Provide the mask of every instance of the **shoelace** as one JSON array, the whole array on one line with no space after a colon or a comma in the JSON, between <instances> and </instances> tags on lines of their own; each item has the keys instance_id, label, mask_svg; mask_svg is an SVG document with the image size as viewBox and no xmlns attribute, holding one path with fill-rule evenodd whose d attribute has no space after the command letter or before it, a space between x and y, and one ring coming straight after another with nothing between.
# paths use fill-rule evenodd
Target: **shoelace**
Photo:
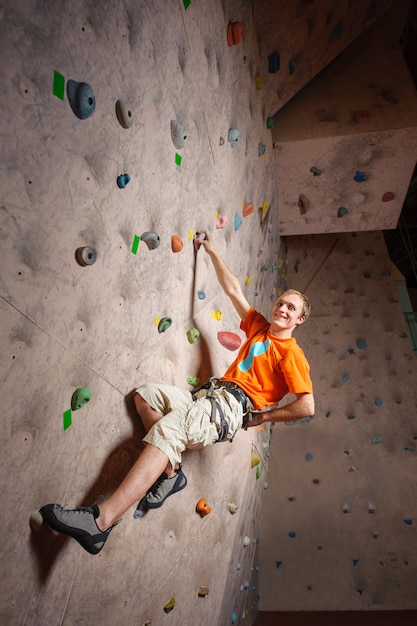
<instances>
[{"instance_id":1,"label":"shoelace","mask_svg":"<svg viewBox=\"0 0 417 626\"><path fill-rule=\"evenodd\" d=\"M153 493L151 494L155 495L160 486L168 477L166 473L163 473L157 480L151 488L149 492L147 493Z\"/></svg>"}]
</instances>

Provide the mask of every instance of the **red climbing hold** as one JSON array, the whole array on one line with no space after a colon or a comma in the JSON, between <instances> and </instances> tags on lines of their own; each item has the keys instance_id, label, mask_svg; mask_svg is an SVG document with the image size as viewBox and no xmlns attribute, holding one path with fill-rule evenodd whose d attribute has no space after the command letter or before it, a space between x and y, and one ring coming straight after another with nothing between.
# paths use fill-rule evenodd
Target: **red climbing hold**
<instances>
[{"instance_id":1,"label":"red climbing hold","mask_svg":"<svg viewBox=\"0 0 417 626\"><path fill-rule=\"evenodd\" d=\"M385 192L382 197L382 202L386 202L391 201L394 199L394 193L390 191L386 192Z\"/></svg>"},{"instance_id":2,"label":"red climbing hold","mask_svg":"<svg viewBox=\"0 0 417 626\"><path fill-rule=\"evenodd\" d=\"M234 351L240 347L241 343L241 339L236 333L225 331L221 331L216 334L221 345L229 350Z\"/></svg>"},{"instance_id":3,"label":"red climbing hold","mask_svg":"<svg viewBox=\"0 0 417 626\"><path fill-rule=\"evenodd\" d=\"M369 111L365 110L361 110L359 111L355 111L353 115L353 119L355 123L365 123L369 121L369 117L370 117Z\"/></svg>"}]
</instances>

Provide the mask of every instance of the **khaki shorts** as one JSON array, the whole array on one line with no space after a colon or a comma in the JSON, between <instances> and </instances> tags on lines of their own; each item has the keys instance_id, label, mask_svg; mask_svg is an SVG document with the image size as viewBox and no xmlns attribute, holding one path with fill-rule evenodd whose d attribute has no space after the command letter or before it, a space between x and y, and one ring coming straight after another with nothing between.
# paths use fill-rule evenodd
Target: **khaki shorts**
<instances>
[{"instance_id":1,"label":"khaki shorts","mask_svg":"<svg viewBox=\"0 0 417 626\"><path fill-rule=\"evenodd\" d=\"M185 449L200 449L217 442L220 427L220 418L216 410L216 422L211 422L212 403L206 398L207 390L199 390L194 401L190 392L173 386L158 384L147 384L135 390L148 402L148 404L155 410L164 416L151 428L143 440L157 447L167 455L172 467L181 462L182 454ZM229 427L228 441L232 439L236 432L241 428L243 415L242 407L239 401L224 389L214 390L213 395L220 404Z\"/></svg>"}]
</instances>

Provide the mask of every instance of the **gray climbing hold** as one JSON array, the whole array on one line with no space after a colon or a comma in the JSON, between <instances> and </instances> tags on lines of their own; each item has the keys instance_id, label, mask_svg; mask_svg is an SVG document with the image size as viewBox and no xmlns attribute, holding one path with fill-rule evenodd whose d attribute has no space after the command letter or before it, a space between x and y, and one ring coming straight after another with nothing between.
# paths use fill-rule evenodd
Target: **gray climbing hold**
<instances>
[{"instance_id":1,"label":"gray climbing hold","mask_svg":"<svg viewBox=\"0 0 417 626\"><path fill-rule=\"evenodd\" d=\"M240 141L242 137L241 133L238 129L234 128L231 128L228 133L228 140L231 145L232 148L236 146Z\"/></svg>"},{"instance_id":2,"label":"gray climbing hold","mask_svg":"<svg viewBox=\"0 0 417 626\"><path fill-rule=\"evenodd\" d=\"M117 100L116 105L116 115L118 120L120 124L123 128L127 129L131 127L133 123L133 114L130 106L121 100Z\"/></svg>"},{"instance_id":3,"label":"gray climbing hold","mask_svg":"<svg viewBox=\"0 0 417 626\"><path fill-rule=\"evenodd\" d=\"M94 264L97 258L97 253L95 248L89 246L85 246L77 249L75 254L77 262L82 266L85 266Z\"/></svg>"},{"instance_id":4,"label":"gray climbing hold","mask_svg":"<svg viewBox=\"0 0 417 626\"><path fill-rule=\"evenodd\" d=\"M141 236L141 240L145 242L149 250L152 250L158 248L160 244L160 240L159 236L156 232L150 231L146 231L148 232L144 232Z\"/></svg>"},{"instance_id":5,"label":"gray climbing hold","mask_svg":"<svg viewBox=\"0 0 417 626\"><path fill-rule=\"evenodd\" d=\"M67 96L72 110L79 119L86 119L91 116L95 109L96 101L93 91L90 85L84 82L78 82L71 79L67 81Z\"/></svg>"},{"instance_id":6,"label":"gray climbing hold","mask_svg":"<svg viewBox=\"0 0 417 626\"><path fill-rule=\"evenodd\" d=\"M187 139L187 133L186 128L173 119L170 123L171 131L171 137L174 145L177 150L179 150L183 148Z\"/></svg>"}]
</instances>

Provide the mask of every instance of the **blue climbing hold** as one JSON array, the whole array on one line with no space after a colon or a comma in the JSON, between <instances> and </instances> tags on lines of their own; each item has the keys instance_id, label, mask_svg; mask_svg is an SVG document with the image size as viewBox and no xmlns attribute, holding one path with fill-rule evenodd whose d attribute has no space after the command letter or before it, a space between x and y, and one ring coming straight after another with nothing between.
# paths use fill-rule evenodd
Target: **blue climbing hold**
<instances>
[{"instance_id":1,"label":"blue climbing hold","mask_svg":"<svg viewBox=\"0 0 417 626\"><path fill-rule=\"evenodd\" d=\"M367 342L363 339L358 339L356 344L358 349L359 349L363 350L367 348Z\"/></svg>"},{"instance_id":2,"label":"blue climbing hold","mask_svg":"<svg viewBox=\"0 0 417 626\"><path fill-rule=\"evenodd\" d=\"M290 60L288 64L288 67L289 75L291 75L295 72L297 65L295 61Z\"/></svg>"},{"instance_id":3,"label":"blue climbing hold","mask_svg":"<svg viewBox=\"0 0 417 626\"><path fill-rule=\"evenodd\" d=\"M237 213L235 213L234 220L234 230L237 231L241 227L243 220L241 216Z\"/></svg>"},{"instance_id":4,"label":"blue climbing hold","mask_svg":"<svg viewBox=\"0 0 417 626\"><path fill-rule=\"evenodd\" d=\"M306 461L308 461L309 462L313 460L313 455L310 453L308 453L305 457Z\"/></svg>"},{"instance_id":5,"label":"blue climbing hold","mask_svg":"<svg viewBox=\"0 0 417 626\"><path fill-rule=\"evenodd\" d=\"M276 566L278 569L282 566L283 562L281 561L276 561Z\"/></svg>"},{"instance_id":6,"label":"blue climbing hold","mask_svg":"<svg viewBox=\"0 0 417 626\"><path fill-rule=\"evenodd\" d=\"M356 182L365 182L367 179L367 175L365 172L361 171L356 171L356 172L353 178Z\"/></svg>"},{"instance_id":7,"label":"blue climbing hold","mask_svg":"<svg viewBox=\"0 0 417 626\"><path fill-rule=\"evenodd\" d=\"M260 157L264 155L266 151L266 145L262 143L259 143L258 146L258 156Z\"/></svg>"},{"instance_id":8,"label":"blue climbing hold","mask_svg":"<svg viewBox=\"0 0 417 626\"><path fill-rule=\"evenodd\" d=\"M200 290L199 290L197 294L198 295L198 299L202 300L206 298L206 295L204 291Z\"/></svg>"},{"instance_id":9,"label":"blue climbing hold","mask_svg":"<svg viewBox=\"0 0 417 626\"><path fill-rule=\"evenodd\" d=\"M125 188L126 186L130 181L130 176L127 174L122 174L117 177L117 184L119 188Z\"/></svg>"},{"instance_id":10,"label":"blue climbing hold","mask_svg":"<svg viewBox=\"0 0 417 626\"><path fill-rule=\"evenodd\" d=\"M379 407L382 406L383 402L382 399L378 398L375 401L375 406Z\"/></svg>"},{"instance_id":11,"label":"blue climbing hold","mask_svg":"<svg viewBox=\"0 0 417 626\"><path fill-rule=\"evenodd\" d=\"M296 537L296 533L293 531L292 531L288 533L288 535L290 538L294 538Z\"/></svg>"},{"instance_id":12,"label":"blue climbing hold","mask_svg":"<svg viewBox=\"0 0 417 626\"><path fill-rule=\"evenodd\" d=\"M280 53L275 51L269 55L268 56L268 72L271 73L275 73L279 71L280 69Z\"/></svg>"},{"instance_id":13,"label":"blue climbing hold","mask_svg":"<svg viewBox=\"0 0 417 626\"><path fill-rule=\"evenodd\" d=\"M342 23L340 22L338 22L333 28L330 34L330 41L336 41L340 36L342 32Z\"/></svg>"},{"instance_id":14,"label":"blue climbing hold","mask_svg":"<svg viewBox=\"0 0 417 626\"><path fill-rule=\"evenodd\" d=\"M348 382L350 379L351 378L347 375L344 375L343 378L343 382Z\"/></svg>"}]
</instances>

